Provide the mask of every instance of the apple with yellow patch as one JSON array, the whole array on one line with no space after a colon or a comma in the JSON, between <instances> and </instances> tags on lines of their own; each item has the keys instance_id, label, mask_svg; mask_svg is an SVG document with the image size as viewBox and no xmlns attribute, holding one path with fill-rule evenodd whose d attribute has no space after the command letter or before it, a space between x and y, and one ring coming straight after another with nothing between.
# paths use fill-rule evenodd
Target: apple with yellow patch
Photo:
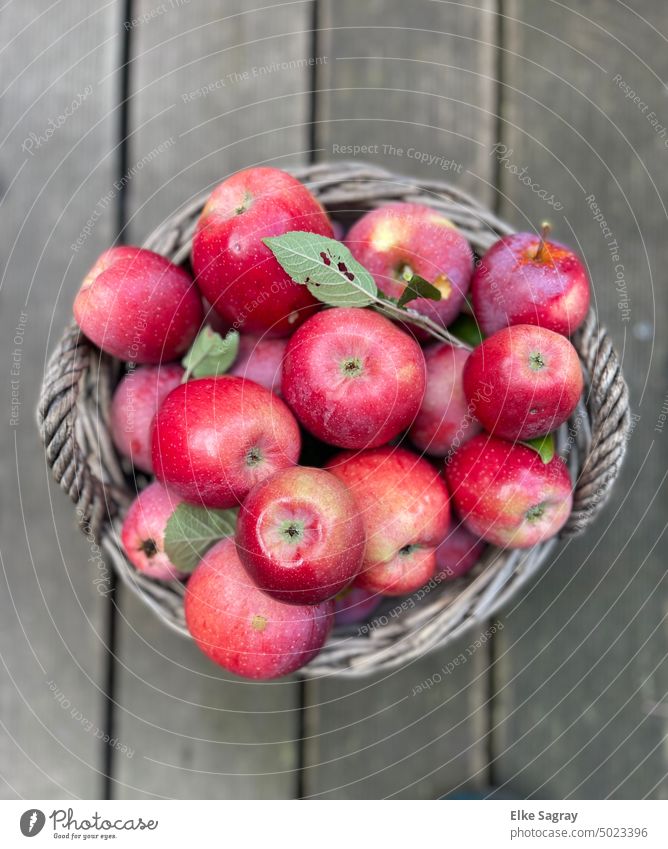
<instances>
[{"instance_id":1,"label":"apple with yellow patch","mask_svg":"<svg viewBox=\"0 0 668 849\"><path fill-rule=\"evenodd\" d=\"M368 212L355 223L348 233L345 242L355 258L371 272L379 289L391 298L400 298L407 280L415 273L428 281L440 291L442 298L438 301L421 298L412 301L409 306L445 327L452 322L460 312L470 285L473 269L473 254L468 241L450 220L436 210L422 204L410 203L393 203Z\"/></svg>"}]
</instances>

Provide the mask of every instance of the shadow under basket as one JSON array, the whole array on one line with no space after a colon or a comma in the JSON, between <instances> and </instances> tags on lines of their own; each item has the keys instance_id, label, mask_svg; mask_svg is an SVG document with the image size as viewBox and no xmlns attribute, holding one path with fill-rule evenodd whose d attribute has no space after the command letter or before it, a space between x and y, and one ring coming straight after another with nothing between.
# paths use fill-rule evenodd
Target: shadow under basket
<instances>
[{"instance_id":1,"label":"shadow under basket","mask_svg":"<svg viewBox=\"0 0 668 849\"><path fill-rule=\"evenodd\" d=\"M308 676L332 674L354 676L390 670L447 644L468 629L492 616L538 571L560 538L581 533L595 518L608 497L622 463L630 428L628 393L617 356L607 334L591 311L572 340L580 356L586 387L572 418L557 431L557 450L567 461L574 485L573 510L560 536L525 551L488 548L480 563L462 579L430 585L407 598L388 599L368 623L334 631L322 652L300 673ZM136 571L124 557L118 536L122 519L135 494L135 482L127 474L113 446L109 430L109 409L113 391L123 371L123 364L101 352L72 324L65 330L47 365L38 408L38 426L54 477L76 505L77 519L85 534L98 541L124 584L170 627L188 638L183 611L184 586L179 582L157 582ZM437 209L458 226L479 256L500 236L512 231L509 226L462 191L444 182L420 182L367 165L340 162L290 169L293 174L307 184L334 218L349 224L366 211L392 201L418 202ZM199 197L157 229L143 245L180 264L188 261L194 227L208 195Z\"/></svg>"}]
</instances>

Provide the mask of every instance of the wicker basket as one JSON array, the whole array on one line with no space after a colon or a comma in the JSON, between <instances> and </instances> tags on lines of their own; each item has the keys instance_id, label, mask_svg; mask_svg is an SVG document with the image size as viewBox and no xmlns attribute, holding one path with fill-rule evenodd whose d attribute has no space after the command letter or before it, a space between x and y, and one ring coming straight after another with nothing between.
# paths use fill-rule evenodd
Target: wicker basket
<instances>
[{"instance_id":1,"label":"wicker basket","mask_svg":"<svg viewBox=\"0 0 668 849\"><path fill-rule=\"evenodd\" d=\"M170 627L189 638L183 615L184 586L179 582L159 583L136 571L125 558L119 544L119 523L135 492L136 482L126 473L109 437L108 417L111 395L124 367L98 350L72 325L67 328L50 359L44 379L38 411L39 427L53 475L77 506L77 517L85 533L99 541L121 580ZM368 624L335 631L319 656L301 672L306 675L328 674L357 675L392 669L452 640L467 629L491 616L523 586L543 563L558 540L553 539L526 551L503 551L491 548L472 572L457 581L431 585L407 599L388 600ZM606 333L591 312L573 340L585 373L585 394L570 421L557 432L557 450L566 458L575 485L573 510L561 537L582 532L601 509L619 472L629 432L628 394L616 354ZM417 201L441 211L461 229L479 255L511 228L465 193L443 182L419 182L371 166L338 162L292 169L292 173L306 183L334 217L350 221L369 209L394 201ZM170 218L150 236L145 245L179 263L187 263L195 223L205 201L204 195Z\"/></svg>"}]
</instances>

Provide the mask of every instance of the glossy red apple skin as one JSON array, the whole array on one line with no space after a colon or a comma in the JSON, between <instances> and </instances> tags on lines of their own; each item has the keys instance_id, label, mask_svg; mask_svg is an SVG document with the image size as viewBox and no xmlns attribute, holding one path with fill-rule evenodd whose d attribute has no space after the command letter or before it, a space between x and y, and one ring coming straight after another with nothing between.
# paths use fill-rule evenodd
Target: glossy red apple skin
<instances>
[{"instance_id":1,"label":"glossy red apple skin","mask_svg":"<svg viewBox=\"0 0 668 849\"><path fill-rule=\"evenodd\" d=\"M326 468L343 481L353 493L363 517L366 532L367 544L363 566L354 585L384 595L399 595L412 592L426 583L434 574L436 567L435 549L446 535L451 520L448 492L445 482L431 464L406 449L390 446L356 453L343 451L328 462Z\"/></svg>"},{"instance_id":2,"label":"glossy red apple skin","mask_svg":"<svg viewBox=\"0 0 668 849\"><path fill-rule=\"evenodd\" d=\"M515 325L501 330L484 340L472 353L465 365L463 375L464 390L476 417L487 431L496 436L512 440L524 440L541 436L558 428L572 414L583 392L583 377L578 355L571 343L562 335L534 325Z\"/></svg>"},{"instance_id":3,"label":"glossy red apple skin","mask_svg":"<svg viewBox=\"0 0 668 849\"><path fill-rule=\"evenodd\" d=\"M160 255L137 247L112 247L100 256L82 283L74 301L74 316L83 333L105 352L126 361L153 364L177 359L187 351L201 326L204 314L200 296L189 275L182 269Z\"/></svg>"},{"instance_id":4,"label":"glossy red apple skin","mask_svg":"<svg viewBox=\"0 0 668 849\"><path fill-rule=\"evenodd\" d=\"M114 444L119 452L131 461L134 467L147 473L152 473L151 446L152 426L154 417L162 402L170 392L180 384L185 370L180 365L172 363L158 366L141 366L127 373L120 381L113 395L110 410L110 430Z\"/></svg>"},{"instance_id":5,"label":"glossy red apple skin","mask_svg":"<svg viewBox=\"0 0 668 849\"><path fill-rule=\"evenodd\" d=\"M277 339L261 338L243 334L240 338L238 355L229 373L255 382L278 395L280 391L282 372L282 364L287 344L286 339Z\"/></svg>"},{"instance_id":6,"label":"glossy red apple skin","mask_svg":"<svg viewBox=\"0 0 668 849\"><path fill-rule=\"evenodd\" d=\"M387 295L397 299L404 289L403 270L407 268L429 281L441 291L441 300L417 299L409 303L411 308L431 318L443 327L452 322L460 312L470 285L473 268L473 254L470 246L465 238L450 220L435 210L423 205L411 203L392 203L368 212L358 220L348 232L345 242L357 260L372 273L378 287Z\"/></svg>"},{"instance_id":7,"label":"glossy red apple skin","mask_svg":"<svg viewBox=\"0 0 668 849\"><path fill-rule=\"evenodd\" d=\"M569 248L557 242L546 240L542 251L537 255L541 239L534 233L518 233L503 237L488 250L475 270L471 285L471 296L475 315L484 334L489 335L509 325L534 324L569 337L580 326L588 311L590 300L590 284L586 268L578 256Z\"/></svg>"},{"instance_id":8,"label":"glossy red apple skin","mask_svg":"<svg viewBox=\"0 0 668 849\"><path fill-rule=\"evenodd\" d=\"M440 343L424 349L427 374L426 388L422 404L409 432L409 437L413 444L422 451L432 456L443 457L463 444L482 429L469 408L463 387L462 374L470 352L446 343Z\"/></svg>"},{"instance_id":9,"label":"glossy red apple skin","mask_svg":"<svg viewBox=\"0 0 668 849\"><path fill-rule=\"evenodd\" d=\"M368 619L371 614L377 609L382 600L382 596L377 593L350 585L335 597L335 626L346 626L360 623Z\"/></svg>"},{"instance_id":10,"label":"glossy red apple skin","mask_svg":"<svg viewBox=\"0 0 668 849\"><path fill-rule=\"evenodd\" d=\"M437 548L436 553L437 575L439 580L454 580L468 573L479 561L486 547L486 543L466 528L463 523L453 523L447 535Z\"/></svg>"},{"instance_id":11,"label":"glossy red apple skin","mask_svg":"<svg viewBox=\"0 0 668 849\"><path fill-rule=\"evenodd\" d=\"M332 627L334 603L329 601L316 605L287 605L269 596L256 587L239 560L234 541L226 538L211 548L196 568L187 584L185 600L186 624L198 647L213 661L236 675L252 679L269 679L287 675L309 662L320 651Z\"/></svg>"},{"instance_id":12,"label":"glossy red apple skin","mask_svg":"<svg viewBox=\"0 0 668 849\"><path fill-rule=\"evenodd\" d=\"M263 240L293 231L307 231L332 238L333 232L326 212L305 186L286 172L271 167L255 167L234 174L214 189L198 221L193 241L191 260L197 283L204 296L219 314L236 329L259 335L287 336L320 306L305 286L297 284L285 273Z\"/></svg>"},{"instance_id":13,"label":"glossy red apple skin","mask_svg":"<svg viewBox=\"0 0 668 849\"><path fill-rule=\"evenodd\" d=\"M126 556L137 569L151 577L162 580L181 579L187 577L169 559L164 549L164 534L167 522L182 500L175 494L158 482L154 482L143 490L131 504L122 526L121 539Z\"/></svg>"},{"instance_id":14,"label":"glossy red apple skin","mask_svg":"<svg viewBox=\"0 0 668 849\"><path fill-rule=\"evenodd\" d=\"M229 508L240 504L253 486L281 469L296 464L299 455L300 439L298 424L284 403L270 392L254 382L230 375L189 381L173 390L163 402L154 420L152 439L152 461L157 477L187 501L215 508Z\"/></svg>"},{"instance_id":15,"label":"glossy red apple skin","mask_svg":"<svg viewBox=\"0 0 668 849\"><path fill-rule=\"evenodd\" d=\"M351 308L335 308L320 312L307 321L289 340L283 363L282 395L304 427L320 440L342 448L368 448L382 445L410 426L418 412L425 391L426 373L423 353L418 344L390 321L372 310Z\"/></svg>"},{"instance_id":16,"label":"glossy red apple skin","mask_svg":"<svg viewBox=\"0 0 668 849\"><path fill-rule=\"evenodd\" d=\"M545 464L539 454L529 447L481 434L462 447L446 466L446 475L455 508L471 533L497 546L508 548L529 548L557 534L567 520L572 508L572 486L566 465L558 455Z\"/></svg>"},{"instance_id":17,"label":"glossy red apple skin","mask_svg":"<svg viewBox=\"0 0 668 849\"><path fill-rule=\"evenodd\" d=\"M293 604L315 604L333 597L352 582L362 567L365 544L365 530L356 502L347 487L333 475L322 469L299 466L281 470L252 489L243 504L238 517L236 540L238 555L250 576L263 591L282 602Z\"/></svg>"}]
</instances>

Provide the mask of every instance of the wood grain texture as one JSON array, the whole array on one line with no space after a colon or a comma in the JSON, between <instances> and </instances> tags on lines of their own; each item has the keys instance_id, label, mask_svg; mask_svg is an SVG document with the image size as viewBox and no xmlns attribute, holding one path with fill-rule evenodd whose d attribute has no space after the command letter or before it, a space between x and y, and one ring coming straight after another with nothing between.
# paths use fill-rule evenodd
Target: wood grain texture
<instances>
[{"instance_id":1,"label":"wood grain texture","mask_svg":"<svg viewBox=\"0 0 668 849\"><path fill-rule=\"evenodd\" d=\"M551 219L557 237L578 247L591 269L597 310L615 339L631 389L633 414L638 417L621 480L605 513L583 539L566 544L531 589L508 610L497 650L494 722L495 776L514 793L549 798L668 797L668 751L665 745L668 691L666 574L661 542L665 519L668 434L659 428L668 352L663 328L668 302L664 283L668 136L651 124L651 111L663 125L668 118L663 80L668 72L664 35L639 18L640 14L665 30L664 5L646 0L631 6L594 0L590 4L505 2L505 53L501 144L508 148L500 165L503 213L521 229ZM542 201L526 180L543 187L564 206L560 211ZM624 83L639 95L637 103L625 95ZM601 230L599 211L612 233Z\"/></svg>"},{"instance_id":2,"label":"wood grain texture","mask_svg":"<svg viewBox=\"0 0 668 849\"><path fill-rule=\"evenodd\" d=\"M254 12L243 2L173 4L160 16L147 18L153 5L150 0L133 4L137 23L132 30L130 126L128 158L128 241L141 241L152 228L195 194L209 188L235 170L261 163L280 165L306 159L308 147L310 24L310 4L298 1ZM175 636L133 600L123 597L119 623L116 725L119 737L138 741L135 759L116 758L114 795L133 798L148 795L184 798L294 797L297 789L299 689L293 680L268 683L243 682L215 667L189 643Z\"/></svg>"},{"instance_id":3,"label":"wood grain texture","mask_svg":"<svg viewBox=\"0 0 668 849\"><path fill-rule=\"evenodd\" d=\"M464 4L419 0L411 5L394 0L369 0L363 4L347 0L321 0L319 16L320 35L318 52L327 57L328 62L318 68L317 128L318 156L323 159L355 158L380 164L396 172L448 180L475 192L482 201L491 197L489 147L495 127L495 49L496 25L494 0L478 0Z\"/></svg>"},{"instance_id":4,"label":"wood grain texture","mask_svg":"<svg viewBox=\"0 0 668 849\"><path fill-rule=\"evenodd\" d=\"M257 12L239 0L223 4L190 2L181 6L174 0L174 6L158 17L137 24L131 31L132 45L129 156L129 235L140 240L179 206L241 168L261 164L285 165L308 159L311 70L307 62L311 54L311 3L305 0L263 5ZM152 0L141 0L133 5L138 22L151 11ZM132 171L150 156L149 166Z\"/></svg>"},{"instance_id":5,"label":"wood grain texture","mask_svg":"<svg viewBox=\"0 0 668 849\"><path fill-rule=\"evenodd\" d=\"M52 485L34 425L34 411L46 356L71 313L71 302L79 281L99 252L113 238L114 204L99 205L113 183L114 107L113 77L118 44L119 4L111 2L96 10L82 0L49 6L31 1L4 4L0 16L0 60L2 67L0 110L0 237L3 259L0 311L5 400L0 440L2 488L0 494L0 677L0 797L99 797L103 790L103 758L105 659L105 601L93 581L104 576L104 567L96 560L88 542L75 528L72 504ZM92 214L97 216L80 250L72 248ZM16 416L10 406L19 403Z\"/></svg>"},{"instance_id":6,"label":"wood grain texture","mask_svg":"<svg viewBox=\"0 0 668 849\"><path fill-rule=\"evenodd\" d=\"M578 245L592 272L598 313L611 329L630 379L636 423L626 468L613 502L586 538L565 545L536 582L505 613L494 651L492 735L488 741L490 656L480 649L437 684L432 678L458 651L439 652L391 675L355 681L322 680L306 685L303 793L317 798L435 797L464 784L486 784L488 743L494 752L493 775L507 793L545 797L668 797L668 638L665 566L660 555L666 503L668 350L662 330L666 307L666 180L668 108L662 83L668 74L661 0L636 3L504 0L501 122L496 126L496 3L318 0L320 34L314 51L310 34L312 3L297 0L255 12L240 0L221 3L139 0L132 3L129 130L123 174L118 171L116 150L122 23L120 2L93 8L79 0L53 6L13 0L0 10L0 185L3 256L0 321L10 400L15 366L19 421L0 430L3 489L0 498L0 663L0 797L99 797L104 791L105 601L92 583L104 574L89 544L75 529L71 505L49 482L31 417L46 354L68 315L78 282L100 250L114 239L116 208L122 196L128 205L126 240L137 242L188 199L240 167L267 162L280 165L316 157L367 159L397 171L452 180L494 204L521 229L551 218L558 238ZM231 679L156 621L137 601L119 592L113 762L116 797L266 798L295 796L298 788L299 689L293 680L260 685ZM315 138L309 128L313 68L308 58L318 60ZM29 152L29 134L45 135L51 118L60 125ZM58 120L90 84L92 90L64 122ZM597 210L608 222L612 237L601 231ZM610 242L617 241L620 260L612 260Z\"/></svg>"},{"instance_id":7,"label":"wood grain texture","mask_svg":"<svg viewBox=\"0 0 668 849\"><path fill-rule=\"evenodd\" d=\"M329 60L319 68L316 139L319 158L353 158L351 146L367 146L356 156L401 172L446 179L489 198L493 171L488 154L494 128L494 22L490 3L459 5L423 2L321 2L319 50ZM307 685L306 733L304 785L305 796L336 798L436 797L463 784L480 785L486 783L486 710L487 654L483 648L435 685L413 695L413 689L428 680L477 637L477 633L444 652L437 652L393 674L356 681L324 680Z\"/></svg>"}]
</instances>

